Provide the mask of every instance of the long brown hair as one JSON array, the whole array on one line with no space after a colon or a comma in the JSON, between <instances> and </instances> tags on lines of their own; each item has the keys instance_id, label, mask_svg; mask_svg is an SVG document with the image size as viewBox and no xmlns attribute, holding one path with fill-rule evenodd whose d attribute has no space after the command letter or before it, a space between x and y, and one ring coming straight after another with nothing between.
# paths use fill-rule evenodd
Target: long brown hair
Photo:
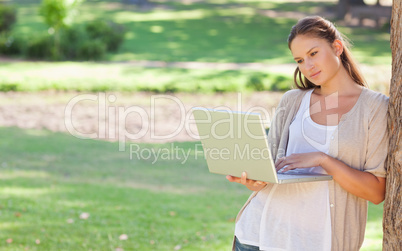
<instances>
[{"instance_id":1,"label":"long brown hair","mask_svg":"<svg viewBox=\"0 0 402 251\"><path fill-rule=\"evenodd\" d=\"M367 87L367 84L360 70L359 70L356 62L353 58L349 48L349 44L347 38L341 33L337 30L333 23L321 17L317 16L311 16L299 20L296 25L293 26L290 33L288 37L288 45L289 49L294 38L298 35L308 35L317 38L325 39L332 45L335 40L340 40L344 46L342 55L340 55L341 61L343 65L349 74L353 81L362 86ZM303 77L298 67L297 67L294 73L294 82L297 88L302 89L311 89L317 86L305 77Z\"/></svg>"}]
</instances>

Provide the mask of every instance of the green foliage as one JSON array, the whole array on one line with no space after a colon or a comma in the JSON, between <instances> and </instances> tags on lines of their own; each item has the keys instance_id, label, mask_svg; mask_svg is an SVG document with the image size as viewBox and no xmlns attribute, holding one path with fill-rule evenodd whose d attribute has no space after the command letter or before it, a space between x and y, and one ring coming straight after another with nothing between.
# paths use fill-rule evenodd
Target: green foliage
<instances>
[{"instance_id":1,"label":"green foliage","mask_svg":"<svg viewBox=\"0 0 402 251\"><path fill-rule=\"evenodd\" d=\"M266 90L275 91L286 91L290 89L292 85L292 82L290 78L282 75L269 75L265 73L256 73L251 75L248 80L246 84L246 88L255 91L262 91Z\"/></svg>"},{"instance_id":2,"label":"green foliage","mask_svg":"<svg viewBox=\"0 0 402 251\"><path fill-rule=\"evenodd\" d=\"M87 40L84 42L78 47L77 56L78 59L89 60L97 60L102 58L106 51L106 46L102 41L98 40Z\"/></svg>"},{"instance_id":3,"label":"green foliage","mask_svg":"<svg viewBox=\"0 0 402 251\"><path fill-rule=\"evenodd\" d=\"M270 90L275 91L284 91L289 90L293 82L287 78L283 76L279 76L275 77L270 86Z\"/></svg>"},{"instance_id":4,"label":"green foliage","mask_svg":"<svg viewBox=\"0 0 402 251\"><path fill-rule=\"evenodd\" d=\"M16 37L11 34L11 29L17 18L16 19L17 12L15 6L4 5L0 3L0 55L16 55L22 53L22 44L20 40Z\"/></svg>"},{"instance_id":5,"label":"green foliage","mask_svg":"<svg viewBox=\"0 0 402 251\"><path fill-rule=\"evenodd\" d=\"M65 28L60 31L60 49L64 59L69 60L71 60L78 59L79 55L78 56L78 51L84 42L88 40L87 34L85 33L84 28L83 30L81 26L75 25L77 26L69 27ZM101 58L104 55L100 55Z\"/></svg>"},{"instance_id":6,"label":"green foliage","mask_svg":"<svg viewBox=\"0 0 402 251\"><path fill-rule=\"evenodd\" d=\"M61 47L61 40L60 31L66 28L71 25L73 18L76 13L75 7L82 1L80 0L42 0L40 8L40 13L44 18L46 24L50 27L49 32L53 37L54 41L53 45L46 54L51 54L51 59L58 60L62 60L66 58ZM43 55L44 58L48 58L47 55ZM45 40L47 38L42 38Z\"/></svg>"},{"instance_id":7,"label":"green foliage","mask_svg":"<svg viewBox=\"0 0 402 251\"><path fill-rule=\"evenodd\" d=\"M10 31L12 26L16 21L16 14L17 16L16 8L13 6L4 5L0 3L0 32L9 31Z\"/></svg>"},{"instance_id":8,"label":"green foliage","mask_svg":"<svg viewBox=\"0 0 402 251\"><path fill-rule=\"evenodd\" d=\"M253 74L249 79L246 85L246 87L252 90L257 91L263 91L265 89L261 74Z\"/></svg>"},{"instance_id":9,"label":"green foliage","mask_svg":"<svg viewBox=\"0 0 402 251\"><path fill-rule=\"evenodd\" d=\"M64 26L65 22L64 21L67 15L67 11L64 5L64 0L43 0L42 3L40 10L40 14L43 15L45 23L50 27L58 29Z\"/></svg>"},{"instance_id":10,"label":"green foliage","mask_svg":"<svg viewBox=\"0 0 402 251\"><path fill-rule=\"evenodd\" d=\"M279 76L283 77L290 86L291 80L286 74L282 75L269 71L259 72L252 70L242 70L230 71L215 69L188 69L166 68L151 68L135 67L128 63L109 64L90 62L22 62L17 64L13 63L3 63L0 68L0 83L18 83L20 91L60 90L81 91L123 91L125 92L146 91L158 93L171 92L209 93L218 92L241 92L253 91L246 88L246 84L250 76L259 74L263 75L266 88L268 92L270 87L269 83L274 82ZM54 73L49 78L49 72ZM76 72L80 73L78 78ZM293 70L289 68L289 73Z\"/></svg>"},{"instance_id":11,"label":"green foliage","mask_svg":"<svg viewBox=\"0 0 402 251\"><path fill-rule=\"evenodd\" d=\"M316 14L318 5L335 6L337 3L302 1L298 2L278 1L202 1L190 5L174 1L157 2L145 11L132 6L128 7L117 0L113 1L92 0L76 6L80 14L75 17L75 24L59 31L59 47L62 53L54 55L50 49L47 59L70 60L86 60L78 56L78 49L88 47L85 42L88 37L86 23L91 34L98 34L99 30L95 23L101 26L108 22L99 23L105 20L111 20L124 25L125 37L118 51L97 57L109 61L154 60L170 62L175 61L220 62L260 62L272 64L293 63L286 41L289 30L296 20L291 18L273 18L255 13L255 9L268 9L281 12L289 10ZM292 69L280 72L287 80L276 79L277 75L271 70L268 76L264 69L253 71L236 70L231 73L222 71L210 71L203 69L189 71L176 69L148 69L132 67L128 64L111 64L94 74L86 74L88 66L85 62L74 66L86 73L82 79L57 66L61 77L54 81L46 77L47 70L41 69L45 74L34 76L23 68L15 72L9 70L7 65L1 75L1 82L18 82L22 90L56 89L61 90L100 90L133 91L144 90L156 92L175 91L211 93L215 90L220 92L231 91L253 91L257 89L272 90L285 90L291 86ZM382 68L380 72L388 72L391 59L388 31L373 29L339 26L340 30L354 42L353 53L360 62ZM37 34L43 34L48 28L38 14L40 0L20 1L14 1L18 9L18 22L14 25L12 34L0 38L0 53L4 55L9 45L22 53L26 53L26 46L37 40ZM373 74L371 69L369 77L374 76L370 85L385 93L389 87L389 77L384 74ZM26 38L22 44L15 34ZM31 51L37 51L42 47L37 45ZM23 73L25 78L12 78ZM113 75L106 70L114 67ZM11 43L10 35L14 38L15 44ZM94 55L86 51L85 55ZM161 3L165 8L158 8ZM45 66L51 68L55 64Z\"/></svg>"},{"instance_id":12,"label":"green foliage","mask_svg":"<svg viewBox=\"0 0 402 251\"><path fill-rule=\"evenodd\" d=\"M173 83L169 83L165 85L162 90L163 90L163 93L174 93L179 91L179 88Z\"/></svg>"},{"instance_id":13,"label":"green foliage","mask_svg":"<svg viewBox=\"0 0 402 251\"><path fill-rule=\"evenodd\" d=\"M232 81L224 79L221 83L215 83L212 88L212 91L216 93L234 92L241 91L242 87L242 86L232 80Z\"/></svg>"},{"instance_id":14,"label":"green foliage","mask_svg":"<svg viewBox=\"0 0 402 251\"><path fill-rule=\"evenodd\" d=\"M94 27L93 21L86 26L76 25L69 27L65 27L56 33L50 34L40 35L30 40L27 46L26 55L29 58L59 60L101 60L109 50L117 50L123 40L124 34L122 31L123 27L116 28L113 22L103 21L107 25L95 33L93 29L88 29L88 27ZM0 41L0 50L1 48L1 39Z\"/></svg>"},{"instance_id":15,"label":"green foliage","mask_svg":"<svg viewBox=\"0 0 402 251\"><path fill-rule=\"evenodd\" d=\"M4 83L2 84L0 84L0 92L7 92L14 91L18 91L18 84L14 83L7 83L9 84Z\"/></svg>"},{"instance_id":16,"label":"green foliage","mask_svg":"<svg viewBox=\"0 0 402 251\"><path fill-rule=\"evenodd\" d=\"M54 37L51 35L45 35L43 36L38 36L34 38L31 39L28 43L26 51L26 54L28 58L37 59L49 59L54 58L55 54L54 41Z\"/></svg>"},{"instance_id":17,"label":"green foliage","mask_svg":"<svg viewBox=\"0 0 402 251\"><path fill-rule=\"evenodd\" d=\"M22 53L23 51L23 40L18 37L9 34L5 32L4 33L0 33L0 54L5 55L17 55Z\"/></svg>"},{"instance_id":18,"label":"green foliage","mask_svg":"<svg viewBox=\"0 0 402 251\"><path fill-rule=\"evenodd\" d=\"M108 1L104 0L92 0L76 6L80 14L75 16L74 23L83 25L90 20L112 20L125 26L126 34L124 41L116 53L108 53L104 59L114 61L146 60L173 61L224 62L262 62L276 64L293 63L286 41L291 26L295 24L295 18L273 18L254 12L258 9L276 11L280 13L284 11L301 11L310 15L317 14L317 8L331 8L337 6L335 1L272 1L199 1L190 5L175 1L157 1L147 10L141 10L134 6L123 5L121 0ZM372 65L391 65L391 55L388 30L339 26L340 30L354 42L353 53L359 62ZM24 3L18 6L19 15L17 24L13 27L17 33L23 33L28 38L40 33L45 29L45 25L37 10L39 0L31 0L26 4L27 0L16 0L12 2ZM265 83L267 89L269 83Z\"/></svg>"},{"instance_id":19,"label":"green foliage","mask_svg":"<svg viewBox=\"0 0 402 251\"><path fill-rule=\"evenodd\" d=\"M106 44L107 50L115 52L120 46L124 39L124 26L110 21L104 20L93 20L95 21L88 22L85 26L86 31L89 37L90 38L99 40Z\"/></svg>"},{"instance_id":20,"label":"green foliage","mask_svg":"<svg viewBox=\"0 0 402 251\"><path fill-rule=\"evenodd\" d=\"M73 17L75 14L75 7L83 0L42 0L40 8L40 13L44 18L45 23L50 27L56 30L56 32L61 28L68 26L72 21Z\"/></svg>"}]
</instances>

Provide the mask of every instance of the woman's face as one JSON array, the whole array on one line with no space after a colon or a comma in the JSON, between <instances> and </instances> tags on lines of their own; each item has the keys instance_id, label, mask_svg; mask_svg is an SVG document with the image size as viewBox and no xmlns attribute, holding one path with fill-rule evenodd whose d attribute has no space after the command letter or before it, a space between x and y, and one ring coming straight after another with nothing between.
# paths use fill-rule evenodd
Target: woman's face
<instances>
[{"instance_id":1,"label":"woman's face","mask_svg":"<svg viewBox=\"0 0 402 251\"><path fill-rule=\"evenodd\" d=\"M302 74L310 81L316 85L320 86L330 84L339 71L339 70L342 65L339 55L341 54L343 49L342 44L338 39L331 45L326 40L304 35L297 35L290 44L291 52Z\"/></svg>"}]
</instances>

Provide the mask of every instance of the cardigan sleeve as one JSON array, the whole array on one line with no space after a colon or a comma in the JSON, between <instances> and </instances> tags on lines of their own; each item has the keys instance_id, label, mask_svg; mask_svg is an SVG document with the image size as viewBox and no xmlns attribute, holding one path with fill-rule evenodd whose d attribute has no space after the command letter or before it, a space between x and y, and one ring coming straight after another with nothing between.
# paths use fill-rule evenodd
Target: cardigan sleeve
<instances>
[{"instance_id":1,"label":"cardigan sleeve","mask_svg":"<svg viewBox=\"0 0 402 251\"><path fill-rule=\"evenodd\" d=\"M278 105L275 110L275 113L271 122L271 123L268 134L268 141L273 160L276 161L278 153L278 149L283 128L283 120L284 114L283 114L286 108L288 101L287 97L287 93L285 93L282 97Z\"/></svg>"},{"instance_id":2,"label":"cardigan sleeve","mask_svg":"<svg viewBox=\"0 0 402 251\"><path fill-rule=\"evenodd\" d=\"M385 166L385 161L387 157L389 140L387 128L388 97L381 94L377 94L370 103L372 108L370 113L368 133L368 138L366 156L366 160L364 166L364 171L369 172L379 177L385 177L386 173Z\"/></svg>"},{"instance_id":3,"label":"cardigan sleeve","mask_svg":"<svg viewBox=\"0 0 402 251\"><path fill-rule=\"evenodd\" d=\"M288 135L289 127L290 123L298 109L305 92L298 89L294 89L286 92L282 97L276 109L275 114L271 123L270 129L268 135L268 140L270 148L274 162L279 158L285 156L286 152L286 147L288 139Z\"/></svg>"}]
</instances>

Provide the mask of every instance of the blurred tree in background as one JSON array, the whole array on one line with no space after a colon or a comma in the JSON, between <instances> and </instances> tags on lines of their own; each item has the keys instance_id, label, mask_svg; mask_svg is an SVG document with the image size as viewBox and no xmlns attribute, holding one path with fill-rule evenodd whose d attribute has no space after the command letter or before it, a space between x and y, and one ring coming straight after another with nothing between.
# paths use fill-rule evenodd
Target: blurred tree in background
<instances>
[{"instance_id":1,"label":"blurred tree in background","mask_svg":"<svg viewBox=\"0 0 402 251\"><path fill-rule=\"evenodd\" d=\"M15 23L17 19L17 12L15 7L10 5L5 5L0 3L0 54L9 55L13 55L17 54L21 52L20 47L18 44L19 41L16 41L14 37L10 34L12 27Z\"/></svg>"},{"instance_id":2,"label":"blurred tree in background","mask_svg":"<svg viewBox=\"0 0 402 251\"><path fill-rule=\"evenodd\" d=\"M0 5L0 32L8 31L11 30L12 25L16 22L16 10L14 7L1 4Z\"/></svg>"},{"instance_id":3,"label":"blurred tree in background","mask_svg":"<svg viewBox=\"0 0 402 251\"><path fill-rule=\"evenodd\" d=\"M49 33L54 35L54 41L53 50L51 54L54 59L58 60L62 58L60 47L60 33L61 29L65 28L72 24L73 18L76 13L77 13L76 8L83 0L42 0L40 8L40 13L44 18L45 23L49 26Z\"/></svg>"},{"instance_id":4,"label":"blurred tree in background","mask_svg":"<svg viewBox=\"0 0 402 251\"><path fill-rule=\"evenodd\" d=\"M56 31L62 28L72 24L73 19L77 12L76 7L84 0L42 0L40 8L40 14L44 17L45 23Z\"/></svg>"},{"instance_id":5,"label":"blurred tree in background","mask_svg":"<svg viewBox=\"0 0 402 251\"><path fill-rule=\"evenodd\" d=\"M0 4L0 55L15 56L21 55L27 58L33 59L56 60L99 60L103 58L107 52L116 52L124 40L125 32L125 27L112 21L99 18L88 22L74 22L74 18L78 13L78 7L85 0L42 0L39 9L39 13L42 17L47 27L43 32L38 32L28 37L24 36L15 36L12 30L12 25L16 22L17 16L17 11L15 6Z\"/></svg>"}]
</instances>

